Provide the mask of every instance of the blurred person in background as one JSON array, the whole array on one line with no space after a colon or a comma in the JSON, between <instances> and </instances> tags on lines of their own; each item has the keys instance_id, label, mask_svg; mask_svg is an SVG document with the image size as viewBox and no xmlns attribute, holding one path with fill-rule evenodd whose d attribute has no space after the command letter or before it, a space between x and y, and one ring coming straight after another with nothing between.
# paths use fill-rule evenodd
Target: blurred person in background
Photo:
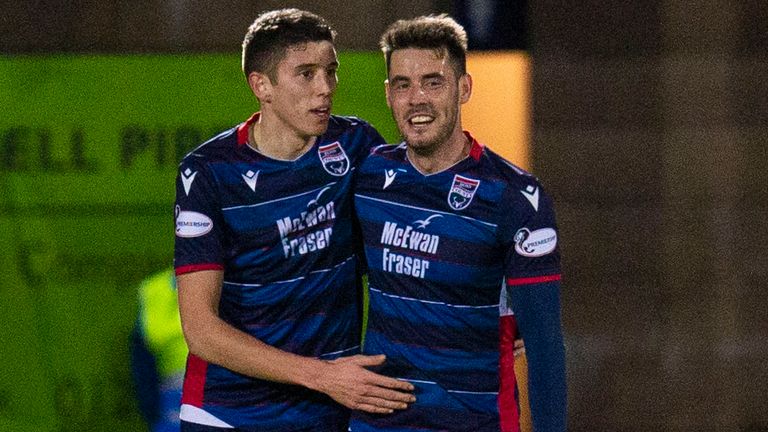
<instances>
[{"instance_id":1,"label":"blurred person in background","mask_svg":"<svg viewBox=\"0 0 768 432\"><path fill-rule=\"evenodd\" d=\"M526 49L528 45L526 13L528 6L528 0L509 1L505 0L454 0L452 4L455 18L460 23L464 24L468 37L468 47L469 51L480 50L495 50Z\"/></svg>"},{"instance_id":2,"label":"blurred person in background","mask_svg":"<svg viewBox=\"0 0 768 432\"><path fill-rule=\"evenodd\" d=\"M386 95L389 106L404 140L400 145L376 147L358 170L355 189L355 204L364 239L370 290L369 320L363 353L371 355L386 354L387 362L375 371L414 384L416 400L408 409L384 416L354 411L350 429L354 432L383 431L426 431L507 432L520 430L518 390L514 370L514 340L522 336L528 360L528 391L534 432L561 432L566 430L565 354L560 321L560 259L553 203L534 176L506 161L463 130L460 109L471 97L472 79L466 71L467 38L463 28L447 15L396 21L380 39L387 67Z\"/></svg>"},{"instance_id":3,"label":"blurred person in background","mask_svg":"<svg viewBox=\"0 0 768 432\"><path fill-rule=\"evenodd\" d=\"M175 279L173 268L168 268L149 277L140 284L138 291L138 315L132 336L131 353L132 376L134 381L139 408L151 432L176 432L180 431L179 412L183 378L188 351L183 335L180 322Z\"/></svg>"},{"instance_id":4,"label":"blurred person in background","mask_svg":"<svg viewBox=\"0 0 768 432\"><path fill-rule=\"evenodd\" d=\"M372 147L384 141L375 129L359 118L330 115L337 82L338 62L334 46L335 33L322 17L292 8L262 13L249 28L243 43L243 70L249 86L260 104L260 111L243 123L219 134L187 155L180 164L176 192L176 235L174 267L177 277L182 328L190 350L186 368L180 414L183 431L347 431L349 408L382 415L406 408L413 399L412 384L373 373L366 368L384 363L384 356L360 356L361 289L353 231L351 182L353 172Z\"/></svg>"}]
</instances>

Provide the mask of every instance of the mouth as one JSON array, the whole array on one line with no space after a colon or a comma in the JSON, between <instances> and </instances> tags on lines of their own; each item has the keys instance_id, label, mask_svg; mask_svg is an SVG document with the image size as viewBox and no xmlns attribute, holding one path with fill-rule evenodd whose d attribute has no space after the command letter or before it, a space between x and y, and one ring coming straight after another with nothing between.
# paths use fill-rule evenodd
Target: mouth
<instances>
[{"instance_id":1,"label":"mouth","mask_svg":"<svg viewBox=\"0 0 768 432\"><path fill-rule=\"evenodd\" d=\"M323 106L311 109L310 110L311 113L316 116L322 119L326 119L330 117L331 108L328 104L328 106Z\"/></svg>"},{"instance_id":2,"label":"mouth","mask_svg":"<svg viewBox=\"0 0 768 432\"><path fill-rule=\"evenodd\" d=\"M415 114L408 117L407 121L411 126L416 127L423 127L427 126L435 121L435 117L429 114L419 113L421 114Z\"/></svg>"}]
</instances>

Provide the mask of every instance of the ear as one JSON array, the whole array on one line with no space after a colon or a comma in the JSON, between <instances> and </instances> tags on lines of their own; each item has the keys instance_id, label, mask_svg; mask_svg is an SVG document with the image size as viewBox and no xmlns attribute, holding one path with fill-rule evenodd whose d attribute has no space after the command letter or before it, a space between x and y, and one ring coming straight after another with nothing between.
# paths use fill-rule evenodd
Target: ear
<instances>
[{"instance_id":1,"label":"ear","mask_svg":"<svg viewBox=\"0 0 768 432\"><path fill-rule=\"evenodd\" d=\"M269 103L272 99L272 84L270 78L265 74L258 72L251 72L248 77L248 84L256 98L262 103Z\"/></svg>"},{"instance_id":2,"label":"ear","mask_svg":"<svg viewBox=\"0 0 768 432\"><path fill-rule=\"evenodd\" d=\"M390 88L388 79L384 81L385 87L385 92L387 105L390 109L392 106L392 105L390 101Z\"/></svg>"},{"instance_id":3,"label":"ear","mask_svg":"<svg viewBox=\"0 0 768 432\"><path fill-rule=\"evenodd\" d=\"M459 80L459 89L460 103L464 104L469 101L472 91L472 78L469 73L465 73Z\"/></svg>"}]
</instances>

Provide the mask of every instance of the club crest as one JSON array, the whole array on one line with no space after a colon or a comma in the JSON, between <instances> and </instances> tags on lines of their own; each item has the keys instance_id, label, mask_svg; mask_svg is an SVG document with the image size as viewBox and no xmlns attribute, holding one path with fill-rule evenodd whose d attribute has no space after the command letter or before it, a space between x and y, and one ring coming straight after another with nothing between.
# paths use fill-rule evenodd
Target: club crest
<instances>
[{"instance_id":1,"label":"club crest","mask_svg":"<svg viewBox=\"0 0 768 432\"><path fill-rule=\"evenodd\" d=\"M464 177L457 174L454 177L452 186L448 195L448 203L453 210L463 210L470 204L481 181Z\"/></svg>"},{"instance_id":2,"label":"club crest","mask_svg":"<svg viewBox=\"0 0 768 432\"><path fill-rule=\"evenodd\" d=\"M338 141L318 147L318 155L325 170L330 174L334 176L343 176L348 172L350 165L349 159Z\"/></svg>"}]
</instances>

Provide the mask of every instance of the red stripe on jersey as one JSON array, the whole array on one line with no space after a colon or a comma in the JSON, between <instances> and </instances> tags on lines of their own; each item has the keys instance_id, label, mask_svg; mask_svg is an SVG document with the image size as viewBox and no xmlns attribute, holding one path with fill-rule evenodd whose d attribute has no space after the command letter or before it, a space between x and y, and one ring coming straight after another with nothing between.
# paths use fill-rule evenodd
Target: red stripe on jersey
<instances>
[{"instance_id":1,"label":"red stripe on jersey","mask_svg":"<svg viewBox=\"0 0 768 432\"><path fill-rule=\"evenodd\" d=\"M224 268L222 264L214 263L206 263L204 264L196 264L178 267L175 270L176 277L177 276L184 274L198 271L209 270L223 270Z\"/></svg>"},{"instance_id":2,"label":"red stripe on jersey","mask_svg":"<svg viewBox=\"0 0 768 432\"><path fill-rule=\"evenodd\" d=\"M237 128L237 141L238 145L243 145L247 143L249 139L249 128L253 123L257 122L260 116L258 112L254 114Z\"/></svg>"},{"instance_id":3,"label":"red stripe on jersey","mask_svg":"<svg viewBox=\"0 0 768 432\"><path fill-rule=\"evenodd\" d=\"M515 363L514 352L514 342L517 332L515 316L509 315L500 317L500 358L499 362L500 386L498 400L498 407L500 419L500 426L501 432L520 432L520 417L517 384L514 367Z\"/></svg>"},{"instance_id":4,"label":"red stripe on jersey","mask_svg":"<svg viewBox=\"0 0 768 432\"><path fill-rule=\"evenodd\" d=\"M186 371L182 391L182 403L198 407L202 407L204 394L204 389L208 363L193 354L189 354L187 361Z\"/></svg>"},{"instance_id":5,"label":"red stripe on jersey","mask_svg":"<svg viewBox=\"0 0 768 432\"><path fill-rule=\"evenodd\" d=\"M562 279L560 274L555 275L541 276L537 277L521 278L508 278L506 282L508 286L518 285L522 285L558 281Z\"/></svg>"}]
</instances>

